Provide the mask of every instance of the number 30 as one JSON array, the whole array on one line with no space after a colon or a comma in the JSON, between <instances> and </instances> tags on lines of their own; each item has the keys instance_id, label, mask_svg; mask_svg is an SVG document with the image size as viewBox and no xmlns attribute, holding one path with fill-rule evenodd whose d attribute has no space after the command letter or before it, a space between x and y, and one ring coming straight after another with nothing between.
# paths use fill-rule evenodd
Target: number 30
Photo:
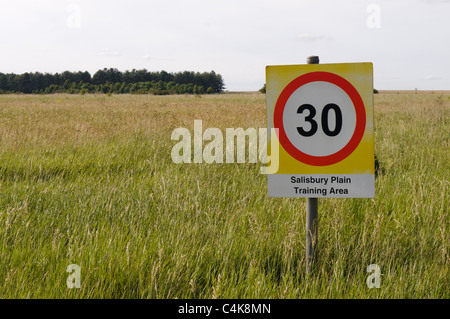
<instances>
[{"instance_id":1,"label":"number 30","mask_svg":"<svg viewBox=\"0 0 450 319\"><path fill-rule=\"evenodd\" d=\"M321 116L321 124L323 132L328 136L333 137L339 134L342 128L342 113L338 105L333 103L329 103L323 108ZM302 128L304 127L296 127L299 134L306 137L310 137L316 133L318 129L318 125L314 118L316 114L316 108L310 104L303 104L298 108L297 113L300 114L305 110L309 110L309 114L305 117L305 121L310 123L310 129L307 131ZM334 130L330 130L329 126L328 117L330 110L334 110L336 121Z\"/></svg>"}]
</instances>

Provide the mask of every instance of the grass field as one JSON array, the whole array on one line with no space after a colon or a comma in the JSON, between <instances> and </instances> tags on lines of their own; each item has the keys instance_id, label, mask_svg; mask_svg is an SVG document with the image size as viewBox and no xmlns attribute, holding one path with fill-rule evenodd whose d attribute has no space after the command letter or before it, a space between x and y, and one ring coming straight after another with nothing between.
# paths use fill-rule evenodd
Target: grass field
<instances>
[{"instance_id":1,"label":"grass field","mask_svg":"<svg viewBox=\"0 0 450 319\"><path fill-rule=\"evenodd\" d=\"M257 93L197 96L101 95L0 95L0 298L450 298L449 248L450 94L412 94L375 94L375 152L379 162L375 199L321 199L319 205L319 254L315 271L311 277L305 276L305 203L304 199L268 198L266 176L259 174L259 164L173 164L170 155L174 142L170 140L172 129L182 126L192 130L194 118L203 120L203 127L266 127L265 95ZM378 263L382 273L380 289L368 289L366 267ZM81 266L81 289L67 289L68 264Z\"/></svg>"}]
</instances>

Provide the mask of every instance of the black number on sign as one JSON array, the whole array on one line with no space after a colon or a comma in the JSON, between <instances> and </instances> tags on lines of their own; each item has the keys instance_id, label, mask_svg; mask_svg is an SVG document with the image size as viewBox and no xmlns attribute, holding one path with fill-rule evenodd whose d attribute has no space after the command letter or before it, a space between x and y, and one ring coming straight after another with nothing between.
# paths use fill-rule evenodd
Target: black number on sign
<instances>
[{"instance_id":1,"label":"black number on sign","mask_svg":"<svg viewBox=\"0 0 450 319\"><path fill-rule=\"evenodd\" d=\"M323 132L328 136L332 137L337 135L341 132L343 122L342 119L342 113L338 105L333 103L329 103L323 108L321 116L321 123ZM314 135L317 131L318 125L314 118L316 114L316 109L310 104L303 104L298 108L297 113L302 114L305 109L309 111L309 115L305 117L305 121L310 123L310 129L307 131L301 127L297 127L297 131L298 131L300 135L307 137ZM333 110L335 114L335 125L334 130L330 130L329 123L329 110Z\"/></svg>"},{"instance_id":2,"label":"black number on sign","mask_svg":"<svg viewBox=\"0 0 450 319\"><path fill-rule=\"evenodd\" d=\"M328 104L323 108L321 118L322 128L324 132L327 136L335 136L339 134L342 128L342 113L340 109L337 104L331 103L329 104ZM330 110L333 110L335 114L335 127L333 131L332 132L329 128L328 121L328 114Z\"/></svg>"},{"instance_id":3,"label":"black number on sign","mask_svg":"<svg viewBox=\"0 0 450 319\"><path fill-rule=\"evenodd\" d=\"M310 130L306 131L301 127L297 127L297 130L301 136L309 137L315 134L317 130L318 126L317 122L313 119L316 114L316 110L312 105L308 104L303 104L298 108L297 113L301 114L306 108L309 112L309 115L305 117L305 121L309 122L311 127L310 126Z\"/></svg>"}]
</instances>

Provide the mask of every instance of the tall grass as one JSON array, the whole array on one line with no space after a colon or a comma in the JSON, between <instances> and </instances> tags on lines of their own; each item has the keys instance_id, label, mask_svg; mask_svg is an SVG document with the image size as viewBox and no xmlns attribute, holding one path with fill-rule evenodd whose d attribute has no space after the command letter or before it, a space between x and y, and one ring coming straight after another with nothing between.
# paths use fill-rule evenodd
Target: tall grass
<instances>
[{"instance_id":1,"label":"tall grass","mask_svg":"<svg viewBox=\"0 0 450 319\"><path fill-rule=\"evenodd\" d=\"M50 96L0 95L0 297L5 298L449 298L449 141L450 95L378 94L375 100L375 152L379 161L375 199L322 199L319 204L319 253L315 271L309 278L305 274L305 203L303 199L268 198L266 177L259 174L259 164L174 164L171 160L171 131L177 127L187 127L192 131L194 119L203 119L203 127L262 127L266 125L265 96L261 94L226 94L208 96L54 95ZM369 289L366 284L366 266L376 263L382 271L381 289ZM67 289L68 264L78 264L81 268L81 289Z\"/></svg>"}]
</instances>

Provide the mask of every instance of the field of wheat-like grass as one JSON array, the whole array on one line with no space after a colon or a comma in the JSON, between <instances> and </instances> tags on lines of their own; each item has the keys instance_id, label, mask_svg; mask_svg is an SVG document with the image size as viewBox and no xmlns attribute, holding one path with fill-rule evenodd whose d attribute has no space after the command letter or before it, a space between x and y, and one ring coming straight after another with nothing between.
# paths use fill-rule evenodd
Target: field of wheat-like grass
<instances>
[{"instance_id":1,"label":"field of wheat-like grass","mask_svg":"<svg viewBox=\"0 0 450 319\"><path fill-rule=\"evenodd\" d=\"M174 164L171 159L171 132L178 127L193 129L194 119L201 119L204 127L233 128L266 127L265 95L257 93L236 94L163 96L139 95L0 95L0 298L450 298L449 178L450 174L450 94L375 94L375 152L377 159L376 196L372 199L321 199L319 205L319 236L317 265L312 276L305 276L305 200L301 199L268 197L266 176L260 174L260 164ZM380 289L368 289L366 267L371 264L379 264L382 274ZM67 289L67 266L75 263L81 268L81 285L79 289Z\"/></svg>"}]
</instances>

